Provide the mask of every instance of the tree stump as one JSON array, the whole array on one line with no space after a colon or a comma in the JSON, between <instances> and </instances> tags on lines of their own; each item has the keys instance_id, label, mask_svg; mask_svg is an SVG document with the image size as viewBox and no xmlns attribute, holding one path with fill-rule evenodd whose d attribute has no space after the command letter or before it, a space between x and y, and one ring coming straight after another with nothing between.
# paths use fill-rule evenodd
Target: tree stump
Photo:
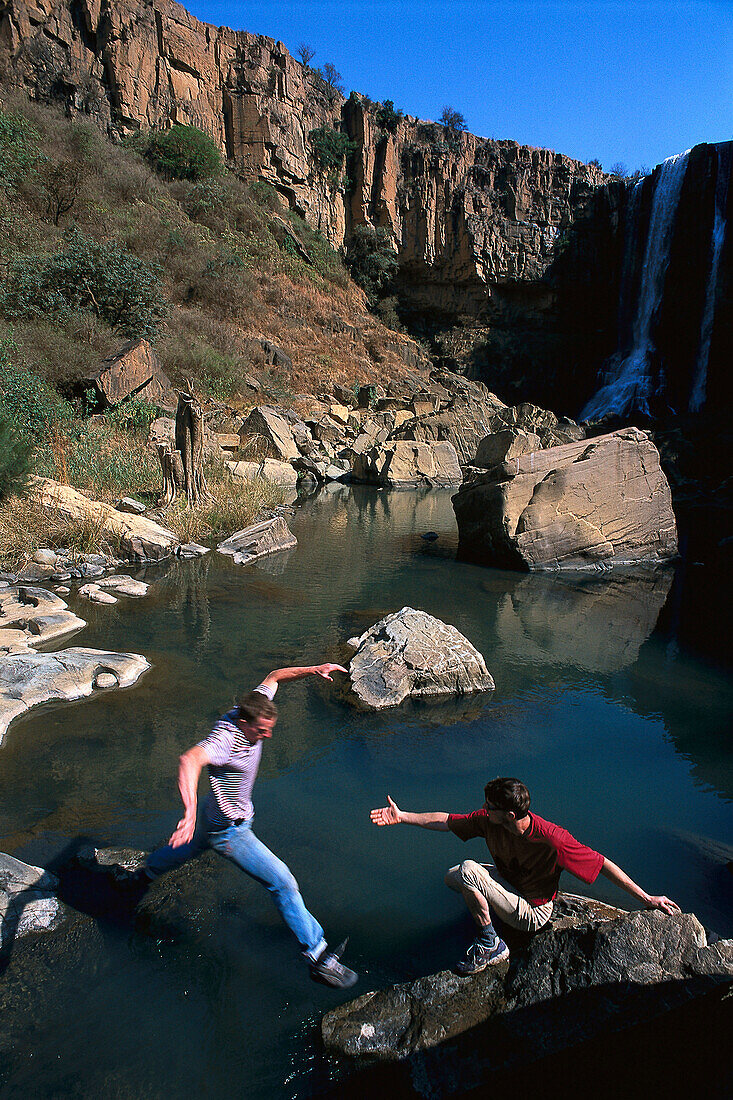
<instances>
[{"instance_id":1,"label":"tree stump","mask_svg":"<svg viewBox=\"0 0 733 1100\"><path fill-rule=\"evenodd\" d=\"M204 423L203 410L194 393L191 383L187 380L185 389L179 392L175 423L175 444L173 449L169 443L158 445L158 454L163 477L162 503L169 506L179 494L185 492L189 506L214 499L207 486L203 466Z\"/></svg>"}]
</instances>

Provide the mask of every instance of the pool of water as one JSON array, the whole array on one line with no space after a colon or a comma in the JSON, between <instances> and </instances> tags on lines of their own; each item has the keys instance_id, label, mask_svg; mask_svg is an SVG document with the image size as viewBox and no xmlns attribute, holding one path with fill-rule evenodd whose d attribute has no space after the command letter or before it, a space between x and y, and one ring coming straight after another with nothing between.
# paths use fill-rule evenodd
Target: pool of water
<instances>
[{"instance_id":1,"label":"pool of water","mask_svg":"<svg viewBox=\"0 0 733 1100\"><path fill-rule=\"evenodd\" d=\"M390 794L404 809L466 811L481 806L483 785L492 775L517 775L531 787L534 809L609 856L651 892L665 892L722 935L733 935L733 876L725 865L733 850L733 758L728 747L733 706L726 605L707 566L615 577L565 578L512 574L457 562L457 531L448 492L394 493L342 488L301 504L292 520L298 548L244 569L212 552L204 560L148 570L149 596L110 607L71 604L89 623L74 643L145 654L153 667L134 688L65 706L42 708L13 723L0 753L0 849L44 865L82 835L97 843L151 848L166 839L181 814L175 779L178 754L204 735L217 715L274 667L340 659L342 642L403 605L418 607L456 626L483 653L497 685L494 693L434 704L416 703L375 715L353 710L335 688L310 679L280 689L278 729L265 751L255 794L256 831L294 870L307 902L334 942L350 934L348 962L363 974L356 993L452 965L470 931L460 900L443 886L444 870L469 854L482 859L481 843L405 827L376 830L368 814ZM323 1079L311 1032L321 1013L346 996L314 985L263 889L210 855L188 940L161 943L121 927L103 927L88 957L55 973L12 1018L13 1040L0 1068L3 1096L225 1097L235 1091L250 1098L313 1095ZM627 897L602 878L587 892L622 905Z\"/></svg>"}]
</instances>

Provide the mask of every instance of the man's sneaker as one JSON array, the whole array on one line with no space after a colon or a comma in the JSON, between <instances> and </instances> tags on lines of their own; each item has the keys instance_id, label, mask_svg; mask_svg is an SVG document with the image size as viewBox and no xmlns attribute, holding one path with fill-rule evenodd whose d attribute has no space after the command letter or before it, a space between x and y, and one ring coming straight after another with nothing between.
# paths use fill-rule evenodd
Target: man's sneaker
<instances>
[{"instance_id":1,"label":"man's sneaker","mask_svg":"<svg viewBox=\"0 0 733 1100\"><path fill-rule=\"evenodd\" d=\"M335 951L329 951L327 946L317 960L310 965L310 975L314 981L337 988L348 988L354 985L358 978L358 974L340 963L340 956L345 949L347 940Z\"/></svg>"},{"instance_id":2,"label":"man's sneaker","mask_svg":"<svg viewBox=\"0 0 733 1100\"><path fill-rule=\"evenodd\" d=\"M458 974L465 976L473 975L482 971L488 966L496 964L509 957L509 949L503 940L497 936L491 948L478 940L470 945L464 958L457 964L455 969Z\"/></svg>"}]
</instances>

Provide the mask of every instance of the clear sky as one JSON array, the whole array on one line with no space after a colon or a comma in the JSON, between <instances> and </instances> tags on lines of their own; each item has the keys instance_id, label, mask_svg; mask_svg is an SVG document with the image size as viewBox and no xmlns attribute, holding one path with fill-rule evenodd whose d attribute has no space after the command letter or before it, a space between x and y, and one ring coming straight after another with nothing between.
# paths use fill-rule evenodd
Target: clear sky
<instances>
[{"instance_id":1,"label":"clear sky","mask_svg":"<svg viewBox=\"0 0 733 1100\"><path fill-rule=\"evenodd\" d=\"M402 110L424 119L437 119L447 104L462 112L472 133L555 149L583 161L598 158L606 169L620 161L630 170L654 164L697 143L730 140L733 135L733 0L229 0L189 0L183 5L201 20L272 37L283 42L294 57L301 41L315 49L314 67L330 61L342 75L347 96L352 88L377 100L391 99Z\"/></svg>"}]
</instances>

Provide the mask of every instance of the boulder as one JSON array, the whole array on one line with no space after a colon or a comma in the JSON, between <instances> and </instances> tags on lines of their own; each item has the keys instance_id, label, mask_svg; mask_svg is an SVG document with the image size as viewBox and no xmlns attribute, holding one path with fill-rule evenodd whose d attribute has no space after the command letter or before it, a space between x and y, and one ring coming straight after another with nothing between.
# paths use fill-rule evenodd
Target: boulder
<instances>
[{"instance_id":1,"label":"boulder","mask_svg":"<svg viewBox=\"0 0 733 1100\"><path fill-rule=\"evenodd\" d=\"M456 628L420 610L405 607L377 622L355 641L356 649L349 666L352 689L362 704L373 709L399 705L406 697L460 694L493 690L494 683L482 656Z\"/></svg>"},{"instance_id":2,"label":"boulder","mask_svg":"<svg viewBox=\"0 0 733 1100\"><path fill-rule=\"evenodd\" d=\"M227 462L226 464L232 475L246 480L249 479L260 478L273 484L296 487L298 478L297 472L290 463L267 458L261 463L241 461L237 462Z\"/></svg>"},{"instance_id":3,"label":"boulder","mask_svg":"<svg viewBox=\"0 0 733 1100\"><path fill-rule=\"evenodd\" d=\"M242 425L239 434L242 447L253 435L262 437L269 456L283 461L287 461L299 457L299 450L284 410L271 406L260 406L252 410Z\"/></svg>"},{"instance_id":4,"label":"boulder","mask_svg":"<svg viewBox=\"0 0 733 1100\"><path fill-rule=\"evenodd\" d=\"M0 744L12 719L24 713L32 706L50 701L73 700L88 696L98 687L97 678L100 674L111 674L119 687L130 687L150 665L144 657L137 654L108 652L75 647L52 653L38 653L31 651L10 654L0 662Z\"/></svg>"},{"instance_id":5,"label":"boulder","mask_svg":"<svg viewBox=\"0 0 733 1100\"><path fill-rule=\"evenodd\" d=\"M46 643L66 634L80 629L86 625L85 621L68 610L67 605L59 596L51 593L46 589L28 586L6 587L0 593L0 650L12 650Z\"/></svg>"},{"instance_id":6,"label":"boulder","mask_svg":"<svg viewBox=\"0 0 733 1100\"><path fill-rule=\"evenodd\" d=\"M352 473L355 479L389 488L410 488L423 486L444 487L460 484L462 476L457 454L453 446L447 442L430 444L396 440L354 454Z\"/></svg>"},{"instance_id":7,"label":"boulder","mask_svg":"<svg viewBox=\"0 0 733 1100\"><path fill-rule=\"evenodd\" d=\"M265 356L265 364L280 367L292 370L292 360L280 347L267 339L261 338L259 341Z\"/></svg>"},{"instance_id":8,"label":"boulder","mask_svg":"<svg viewBox=\"0 0 733 1100\"><path fill-rule=\"evenodd\" d=\"M80 586L77 593L79 597L95 603L110 605L118 602L116 597L110 593L103 591L98 584L91 583Z\"/></svg>"},{"instance_id":9,"label":"boulder","mask_svg":"<svg viewBox=\"0 0 733 1100\"><path fill-rule=\"evenodd\" d=\"M492 431L500 431L505 427L515 428L538 435L543 448L558 446L583 439L586 431L574 422L566 418L560 420L552 411L543 409L528 402L524 402L516 406L505 407L497 411L491 421Z\"/></svg>"},{"instance_id":10,"label":"boulder","mask_svg":"<svg viewBox=\"0 0 733 1100\"><path fill-rule=\"evenodd\" d=\"M216 547L220 553L231 556L236 564L247 564L263 556L289 549L297 545L297 540L288 527L283 517L279 515L237 532Z\"/></svg>"},{"instance_id":11,"label":"boulder","mask_svg":"<svg viewBox=\"0 0 733 1100\"><path fill-rule=\"evenodd\" d=\"M486 436L479 444L474 461L476 467L488 469L492 468L500 463L540 449L541 445L539 436L519 429L506 428Z\"/></svg>"},{"instance_id":12,"label":"boulder","mask_svg":"<svg viewBox=\"0 0 733 1100\"><path fill-rule=\"evenodd\" d=\"M71 487L46 478L33 478L29 490L30 496L53 516L66 520L90 522L99 525L101 534L118 539L122 550L126 556L140 560L158 560L170 556L179 542L176 535L148 518L121 513L110 505L91 500Z\"/></svg>"},{"instance_id":13,"label":"boulder","mask_svg":"<svg viewBox=\"0 0 733 1100\"><path fill-rule=\"evenodd\" d=\"M145 513L146 509L145 505L131 497L123 497L115 505L116 510L128 514L141 515Z\"/></svg>"},{"instance_id":14,"label":"boulder","mask_svg":"<svg viewBox=\"0 0 733 1100\"><path fill-rule=\"evenodd\" d=\"M467 464L472 462L481 441L495 429L492 423L494 415L505 406L500 400L487 392L481 400L474 397L457 397L450 407L427 415L416 413L416 417L394 430L395 438L435 443L445 441L451 443L456 450L460 463Z\"/></svg>"},{"instance_id":15,"label":"boulder","mask_svg":"<svg viewBox=\"0 0 733 1100\"><path fill-rule=\"evenodd\" d=\"M129 397L135 396L154 404L160 404L170 392L170 383L165 374L161 364L148 341L144 339L136 339L127 344L113 357L105 361L94 379L94 385L103 403L108 406L115 406Z\"/></svg>"},{"instance_id":16,"label":"boulder","mask_svg":"<svg viewBox=\"0 0 733 1100\"><path fill-rule=\"evenodd\" d=\"M194 542L179 545L176 552L179 557L186 559L194 558L203 556L210 551L210 548Z\"/></svg>"},{"instance_id":17,"label":"boulder","mask_svg":"<svg viewBox=\"0 0 733 1100\"><path fill-rule=\"evenodd\" d=\"M18 939L32 932L54 931L64 921L64 908L54 893L59 883L54 875L42 868L26 864L5 853L0 852L0 955Z\"/></svg>"},{"instance_id":18,"label":"boulder","mask_svg":"<svg viewBox=\"0 0 733 1100\"><path fill-rule=\"evenodd\" d=\"M664 1013L717 984L724 990L733 983L733 940L709 944L704 928L693 914L665 915L657 911L628 912L571 895L559 895L550 925L512 949L512 959L466 979L445 971L365 995L326 1013L320 1029L328 1051L364 1061L406 1059L442 1043L440 1080L432 1080L431 1096L452 1095L446 1084L458 1068L465 1089L486 1079L492 1071L519 1066L542 1056ZM447 1039L459 1041L446 1047Z\"/></svg>"},{"instance_id":19,"label":"boulder","mask_svg":"<svg viewBox=\"0 0 733 1100\"><path fill-rule=\"evenodd\" d=\"M119 595L134 598L138 598L146 595L149 589L149 584L124 574L116 574L100 579L97 583L98 587L104 590L108 588Z\"/></svg>"},{"instance_id":20,"label":"boulder","mask_svg":"<svg viewBox=\"0 0 733 1100\"><path fill-rule=\"evenodd\" d=\"M459 556L493 566L524 569L583 569L641 562L666 562L677 554L677 533L669 486L659 464L659 455L647 433L631 427L601 437L525 454L496 467L489 473L475 477L452 498L459 529Z\"/></svg>"}]
</instances>

